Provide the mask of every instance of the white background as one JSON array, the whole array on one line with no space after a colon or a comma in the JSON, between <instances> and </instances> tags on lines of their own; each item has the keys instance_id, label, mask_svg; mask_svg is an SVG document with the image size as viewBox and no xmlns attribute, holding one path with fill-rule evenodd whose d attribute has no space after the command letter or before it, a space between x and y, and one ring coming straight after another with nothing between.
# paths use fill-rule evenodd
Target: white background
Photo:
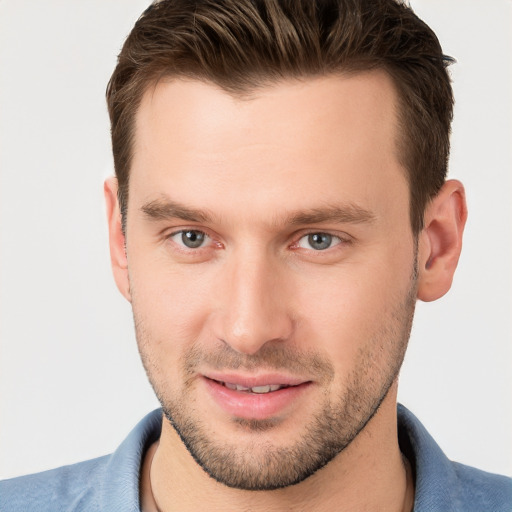
<instances>
[{"instance_id":1,"label":"white background","mask_svg":"<svg viewBox=\"0 0 512 512\"><path fill-rule=\"evenodd\" d=\"M123 40L148 2L140 0L0 0L0 296L0 477L10 477L112 452L135 423L157 405L138 359L129 305L119 296L110 273L101 181L112 172L108 121L103 93ZM450 174L466 184L470 213L464 250L452 292L434 304L419 304L410 347L402 374L400 398L423 422L451 458L492 471L512 475L512 225L512 59L511 0L419 0L411 2L419 15L437 32L445 52L458 58L452 70L457 101Z\"/></svg>"}]
</instances>

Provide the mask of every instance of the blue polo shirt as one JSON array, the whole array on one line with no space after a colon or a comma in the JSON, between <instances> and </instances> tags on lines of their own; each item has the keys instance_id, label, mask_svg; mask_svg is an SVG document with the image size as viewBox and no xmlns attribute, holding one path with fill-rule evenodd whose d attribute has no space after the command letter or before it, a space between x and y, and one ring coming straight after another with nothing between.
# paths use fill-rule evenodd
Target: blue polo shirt
<instances>
[{"instance_id":1,"label":"blue polo shirt","mask_svg":"<svg viewBox=\"0 0 512 512\"><path fill-rule=\"evenodd\" d=\"M0 512L136 512L140 511L139 496L139 474L145 451L160 436L162 413L157 409L145 417L134 429L114 453L110 455L40 473L11 479L0 482ZM512 512L512 478L484 472L449 460L416 417L403 406L397 405L400 448L408 458L415 473L415 512Z\"/></svg>"}]
</instances>

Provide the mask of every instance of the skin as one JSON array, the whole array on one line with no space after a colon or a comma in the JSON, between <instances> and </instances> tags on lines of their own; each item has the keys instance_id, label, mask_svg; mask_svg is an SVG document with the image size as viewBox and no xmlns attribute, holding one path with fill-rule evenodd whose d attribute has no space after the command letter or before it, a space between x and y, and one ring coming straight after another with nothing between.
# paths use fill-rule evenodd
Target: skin
<instances>
[{"instance_id":1,"label":"skin","mask_svg":"<svg viewBox=\"0 0 512 512\"><path fill-rule=\"evenodd\" d=\"M132 303L139 347L148 376L162 403L175 413L176 423L192 420L195 430L221 452L229 451L231 461L256 472L269 453L301 446L315 420L343 407L351 413L335 426L348 445L321 469L299 483L272 491L251 491L226 486L207 475L185 447L173 426L164 417L161 439L148 451L142 471L141 496L144 510L203 510L206 502L209 510L333 510L343 504L346 510L412 510L413 483L397 444L396 407L397 375L407 343L415 299L435 300L449 290L460 252L466 213L463 187L458 181L448 181L425 211L425 227L415 240L409 222L409 189L396 152L396 92L385 72L375 72L284 82L255 91L249 98L234 98L210 84L193 81L163 81L147 91L138 112L125 237L121 228L116 179L108 179L105 185L113 271L119 290ZM206 390L204 379L215 364L242 364L238 372L251 376L265 374L272 365L311 384L266 424L239 420L218 406ZM183 246L180 230L197 230L208 234L204 246L194 250ZM308 234L325 232L333 237L332 245L323 251L311 246ZM337 216L311 216L328 206ZM307 364L319 360L318 368Z\"/></svg>"}]
</instances>

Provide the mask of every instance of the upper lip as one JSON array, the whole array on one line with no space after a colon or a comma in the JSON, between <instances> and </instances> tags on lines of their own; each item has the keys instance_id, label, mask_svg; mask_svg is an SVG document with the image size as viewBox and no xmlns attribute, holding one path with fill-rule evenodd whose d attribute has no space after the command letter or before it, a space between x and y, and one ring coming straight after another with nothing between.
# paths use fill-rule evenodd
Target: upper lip
<instances>
[{"instance_id":1,"label":"upper lip","mask_svg":"<svg viewBox=\"0 0 512 512\"><path fill-rule=\"evenodd\" d=\"M249 388L270 385L295 386L311 381L305 378L278 373L263 373L254 375L250 375L231 372L208 372L202 375L206 378L220 382L240 385Z\"/></svg>"}]
</instances>

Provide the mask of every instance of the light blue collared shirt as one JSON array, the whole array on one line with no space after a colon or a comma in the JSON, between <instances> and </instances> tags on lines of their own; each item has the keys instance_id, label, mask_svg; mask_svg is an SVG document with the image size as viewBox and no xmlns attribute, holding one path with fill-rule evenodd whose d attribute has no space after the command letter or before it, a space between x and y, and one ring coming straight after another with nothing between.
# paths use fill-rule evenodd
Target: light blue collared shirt
<instances>
[{"instance_id":1,"label":"light blue collared shirt","mask_svg":"<svg viewBox=\"0 0 512 512\"><path fill-rule=\"evenodd\" d=\"M141 421L113 454L95 459L31 475L0 481L0 512L140 512L139 479L141 464L147 449L160 435L162 419L161 410L155 410ZM415 473L415 512L512 512L512 478L484 472L449 460L416 417L403 406L398 405L399 442L402 450L408 458Z\"/></svg>"}]
</instances>

